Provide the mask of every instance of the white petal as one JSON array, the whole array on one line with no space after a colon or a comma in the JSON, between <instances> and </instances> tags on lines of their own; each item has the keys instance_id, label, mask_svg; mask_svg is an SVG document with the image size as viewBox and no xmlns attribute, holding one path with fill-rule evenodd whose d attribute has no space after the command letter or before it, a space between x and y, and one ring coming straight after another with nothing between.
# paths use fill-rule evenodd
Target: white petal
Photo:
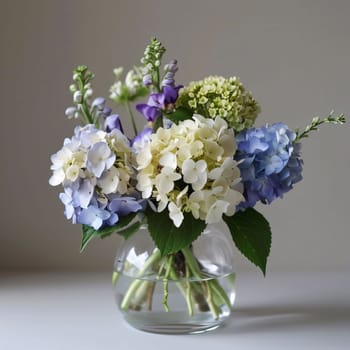
<instances>
[{"instance_id":1,"label":"white petal","mask_svg":"<svg viewBox=\"0 0 350 350\"><path fill-rule=\"evenodd\" d=\"M150 145L146 145L137 155L136 157L136 161L138 165L138 170L140 170L146 168L150 163L152 159L152 155Z\"/></svg>"},{"instance_id":2,"label":"white petal","mask_svg":"<svg viewBox=\"0 0 350 350\"><path fill-rule=\"evenodd\" d=\"M189 171L192 171L193 170L195 166L195 162L191 159L188 159L184 161L182 165L182 173L184 174Z\"/></svg>"},{"instance_id":3,"label":"white petal","mask_svg":"<svg viewBox=\"0 0 350 350\"><path fill-rule=\"evenodd\" d=\"M162 174L158 174L156 178L156 186L159 192L162 193L168 193L173 190L174 186L174 182L166 175Z\"/></svg>"},{"instance_id":4,"label":"white petal","mask_svg":"<svg viewBox=\"0 0 350 350\"><path fill-rule=\"evenodd\" d=\"M214 202L209 209L206 218L205 222L209 224L213 223L217 223L220 222L223 213L224 214L225 213L229 205L229 203L225 201L219 200L218 200Z\"/></svg>"},{"instance_id":5,"label":"white petal","mask_svg":"<svg viewBox=\"0 0 350 350\"><path fill-rule=\"evenodd\" d=\"M114 164L116 159L116 155L114 154L113 154L107 159L106 160L106 169L110 169Z\"/></svg>"},{"instance_id":6,"label":"white petal","mask_svg":"<svg viewBox=\"0 0 350 350\"><path fill-rule=\"evenodd\" d=\"M209 172L208 176L209 178L210 179L215 180L220 178L224 169L222 167L218 167L213 169Z\"/></svg>"},{"instance_id":7,"label":"white petal","mask_svg":"<svg viewBox=\"0 0 350 350\"><path fill-rule=\"evenodd\" d=\"M80 168L76 165L70 165L66 170L66 178L70 181L74 182L79 176Z\"/></svg>"},{"instance_id":8,"label":"white petal","mask_svg":"<svg viewBox=\"0 0 350 350\"><path fill-rule=\"evenodd\" d=\"M82 208L86 208L89 206L91 199L93 195L94 187L89 180L84 180L83 184L80 187L78 192L77 193L79 203Z\"/></svg>"},{"instance_id":9,"label":"white petal","mask_svg":"<svg viewBox=\"0 0 350 350\"><path fill-rule=\"evenodd\" d=\"M166 207L168 203L168 201L160 201L158 205L157 211L160 212L162 212Z\"/></svg>"},{"instance_id":10,"label":"white petal","mask_svg":"<svg viewBox=\"0 0 350 350\"><path fill-rule=\"evenodd\" d=\"M195 191L200 190L203 188L207 181L207 174L204 170L204 172L198 174L196 182L192 183L192 187Z\"/></svg>"},{"instance_id":11,"label":"white petal","mask_svg":"<svg viewBox=\"0 0 350 350\"><path fill-rule=\"evenodd\" d=\"M224 149L215 142L210 141L206 141L204 142L205 146L205 154L210 158L216 161L220 159L224 152Z\"/></svg>"},{"instance_id":12,"label":"white petal","mask_svg":"<svg viewBox=\"0 0 350 350\"><path fill-rule=\"evenodd\" d=\"M234 137L235 136L225 134L225 135L222 136L219 141L220 145L223 147L224 151L224 156L229 157L227 156L232 156L235 154L236 150L236 143Z\"/></svg>"},{"instance_id":13,"label":"white petal","mask_svg":"<svg viewBox=\"0 0 350 350\"><path fill-rule=\"evenodd\" d=\"M176 200L176 205L179 206L181 205L181 201L183 197L184 197L188 190L188 186L187 186L177 195Z\"/></svg>"},{"instance_id":14,"label":"white petal","mask_svg":"<svg viewBox=\"0 0 350 350\"><path fill-rule=\"evenodd\" d=\"M114 167L112 167L112 168L106 171L100 179L98 179L97 183L105 194L109 194L115 192L116 192L117 189L119 184L119 170Z\"/></svg>"},{"instance_id":15,"label":"white petal","mask_svg":"<svg viewBox=\"0 0 350 350\"><path fill-rule=\"evenodd\" d=\"M151 195L153 186L151 178L146 174L138 174L137 177L137 184L136 188L140 191L142 192L142 198L149 198Z\"/></svg>"},{"instance_id":16,"label":"white petal","mask_svg":"<svg viewBox=\"0 0 350 350\"><path fill-rule=\"evenodd\" d=\"M226 129L227 129L227 125L226 121L222 118L218 116L218 117L215 118L215 121L213 126L218 133L221 134L222 131Z\"/></svg>"},{"instance_id":17,"label":"white petal","mask_svg":"<svg viewBox=\"0 0 350 350\"><path fill-rule=\"evenodd\" d=\"M49 184L52 186L56 186L60 184L64 181L65 177L65 173L64 173L63 169L57 169L59 170L55 170L49 180Z\"/></svg>"},{"instance_id":18,"label":"white petal","mask_svg":"<svg viewBox=\"0 0 350 350\"><path fill-rule=\"evenodd\" d=\"M207 164L205 160L200 160L196 162L195 168L197 171L198 172L204 172L207 168Z\"/></svg>"},{"instance_id":19,"label":"white petal","mask_svg":"<svg viewBox=\"0 0 350 350\"><path fill-rule=\"evenodd\" d=\"M168 207L169 211L169 216L170 218L173 222L176 227L180 227L183 221L184 217L182 212L180 208L179 208L172 202L170 202Z\"/></svg>"},{"instance_id":20,"label":"white petal","mask_svg":"<svg viewBox=\"0 0 350 350\"><path fill-rule=\"evenodd\" d=\"M160 165L168 167L174 170L176 169L177 165L176 155L174 153L170 152L165 152L167 153L163 154L159 161L159 163Z\"/></svg>"},{"instance_id":21,"label":"white petal","mask_svg":"<svg viewBox=\"0 0 350 350\"><path fill-rule=\"evenodd\" d=\"M227 208L226 213L227 216L231 216L235 213L236 209L236 206L243 201L244 201L244 199L243 195L239 192L235 190L229 189L226 194L224 198L224 200L228 202L230 204Z\"/></svg>"}]
</instances>

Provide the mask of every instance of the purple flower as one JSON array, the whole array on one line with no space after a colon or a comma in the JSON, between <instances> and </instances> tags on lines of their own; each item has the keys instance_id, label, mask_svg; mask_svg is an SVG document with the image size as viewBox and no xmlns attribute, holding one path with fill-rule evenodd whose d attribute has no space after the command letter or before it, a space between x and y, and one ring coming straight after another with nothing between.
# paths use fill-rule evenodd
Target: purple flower
<instances>
[{"instance_id":1,"label":"purple flower","mask_svg":"<svg viewBox=\"0 0 350 350\"><path fill-rule=\"evenodd\" d=\"M112 109L109 107L105 107L102 111L102 115L104 115L106 117L111 115Z\"/></svg>"},{"instance_id":2,"label":"purple flower","mask_svg":"<svg viewBox=\"0 0 350 350\"><path fill-rule=\"evenodd\" d=\"M147 75L143 76L143 83L145 86L149 86L153 84L153 80L151 75L149 74L145 74Z\"/></svg>"},{"instance_id":3,"label":"purple flower","mask_svg":"<svg viewBox=\"0 0 350 350\"><path fill-rule=\"evenodd\" d=\"M105 119L104 127L107 133L111 132L113 129L117 129L123 132L123 130L120 119L118 114L114 114L109 116Z\"/></svg>"},{"instance_id":4,"label":"purple flower","mask_svg":"<svg viewBox=\"0 0 350 350\"><path fill-rule=\"evenodd\" d=\"M183 86L181 85L179 85L174 87L172 86L164 86L162 90L163 90L164 102L164 106L166 110L167 108L167 106L170 105L174 105L176 102L178 98L178 92Z\"/></svg>"},{"instance_id":5,"label":"purple flower","mask_svg":"<svg viewBox=\"0 0 350 350\"><path fill-rule=\"evenodd\" d=\"M175 73L176 73L178 69L177 60L173 59L169 64L165 65L164 69L166 73L161 83L161 85L162 87L167 86L174 86L175 82Z\"/></svg>"},{"instance_id":6,"label":"purple flower","mask_svg":"<svg viewBox=\"0 0 350 350\"><path fill-rule=\"evenodd\" d=\"M111 200L108 206L108 209L113 213L117 213L119 217L120 216L125 216L133 212L137 212L143 209L142 205L133 197L121 196L120 197L116 197Z\"/></svg>"},{"instance_id":7,"label":"purple flower","mask_svg":"<svg viewBox=\"0 0 350 350\"><path fill-rule=\"evenodd\" d=\"M149 104L137 104L136 107L137 110L145 117L148 122L153 122L161 115L161 111L158 107L147 105Z\"/></svg>"},{"instance_id":8,"label":"purple flower","mask_svg":"<svg viewBox=\"0 0 350 350\"><path fill-rule=\"evenodd\" d=\"M105 107L105 99L102 97L99 97L95 98L91 105L92 108L96 108L100 111L103 111Z\"/></svg>"},{"instance_id":9,"label":"purple flower","mask_svg":"<svg viewBox=\"0 0 350 350\"><path fill-rule=\"evenodd\" d=\"M168 85L162 87L162 92L158 93L152 93L149 98L146 104L140 104L136 105L136 109L150 122L154 122L162 113L162 111L170 111L173 109L176 102L178 98L178 92L182 85L174 86L166 86Z\"/></svg>"}]
</instances>

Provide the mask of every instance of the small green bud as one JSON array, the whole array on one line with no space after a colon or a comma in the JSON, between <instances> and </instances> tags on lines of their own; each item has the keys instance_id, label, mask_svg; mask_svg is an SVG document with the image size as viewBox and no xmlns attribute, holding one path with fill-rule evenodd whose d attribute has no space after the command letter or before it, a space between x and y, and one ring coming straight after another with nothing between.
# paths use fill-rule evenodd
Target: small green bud
<instances>
[{"instance_id":1,"label":"small green bud","mask_svg":"<svg viewBox=\"0 0 350 350\"><path fill-rule=\"evenodd\" d=\"M76 72L81 73L83 73L88 69L86 65L80 65L82 66L78 66L76 70Z\"/></svg>"},{"instance_id":2,"label":"small green bud","mask_svg":"<svg viewBox=\"0 0 350 350\"><path fill-rule=\"evenodd\" d=\"M252 126L260 110L259 105L253 97L250 92L246 91L242 83L235 77L226 79L219 76L211 76L196 82L191 82L188 86L181 90L177 103L177 107L183 107L190 110L194 113L199 113L208 118L214 118L217 116L223 117L234 130L239 131Z\"/></svg>"}]
</instances>

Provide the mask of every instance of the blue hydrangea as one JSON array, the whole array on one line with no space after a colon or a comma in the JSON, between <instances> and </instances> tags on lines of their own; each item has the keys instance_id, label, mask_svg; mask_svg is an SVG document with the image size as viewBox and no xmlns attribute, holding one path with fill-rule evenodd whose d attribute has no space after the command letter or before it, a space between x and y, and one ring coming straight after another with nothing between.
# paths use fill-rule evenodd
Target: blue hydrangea
<instances>
[{"instance_id":1,"label":"blue hydrangea","mask_svg":"<svg viewBox=\"0 0 350 350\"><path fill-rule=\"evenodd\" d=\"M62 184L64 192L60 193L59 197L65 208L65 217L75 223L89 225L96 230L117 224L121 217L134 213L145 210L145 202L133 186L132 162L126 157L120 158L116 151L119 147L131 152L130 142L120 130L119 117L111 115L107 124L111 131L106 133L92 125L88 125L84 127L77 127L73 137L65 140L62 150L52 156L54 176L49 180L52 185ZM112 149L109 144L114 145Z\"/></svg>"},{"instance_id":2,"label":"blue hydrangea","mask_svg":"<svg viewBox=\"0 0 350 350\"><path fill-rule=\"evenodd\" d=\"M100 206L97 201L90 205L85 209L83 209L77 218L77 222L90 226L97 230L101 228L104 222L108 224L113 225L117 222L118 216L111 213L107 210Z\"/></svg>"},{"instance_id":3,"label":"blue hydrangea","mask_svg":"<svg viewBox=\"0 0 350 350\"><path fill-rule=\"evenodd\" d=\"M237 152L235 158L239 163L244 191L244 197L247 200L239 205L239 209L252 207L259 201L268 204L293 188L293 185L303 179L301 174L303 162L300 157L300 144L294 142L296 136L294 132L290 131L286 125L282 123L278 123L259 128L253 128L245 130L236 136L237 148Z\"/></svg>"},{"instance_id":4,"label":"blue hydrangea","mask_svg":"<svg viewBox=\"0 0 350 350\"><path fill-rule=\"evenodd\" d=\"M83 207L80 206L78 200L74 199L79 197L79 189L74 191L70 188L66 188L64 193L60 193L60 198L65 206L65 214L68 219L72 219L72 223L78 223L87 225L92 227L96 230L100 229L106 226L113 226L118 222L120 218L129 214L145 210L146 205L146 201L139 198L139 196L136 192L131 194L130 196L122 196L115 194L110 195L103 198L98 196L96 192L87 206Z\"/></svg>"}]
</instances>

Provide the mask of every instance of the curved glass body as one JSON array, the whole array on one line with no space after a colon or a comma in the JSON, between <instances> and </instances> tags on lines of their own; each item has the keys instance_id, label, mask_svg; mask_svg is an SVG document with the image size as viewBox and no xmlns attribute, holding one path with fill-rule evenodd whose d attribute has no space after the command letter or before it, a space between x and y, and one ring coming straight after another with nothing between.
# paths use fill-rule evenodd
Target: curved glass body
<instances>
[{"instance_id":1,"label":"curved glass body","mask_svg":"<svg viewBox=\"0 0 350 350\"><path fill-rule=\"evenodd\" d=\"M190 246L174 254L162 257L152 240L146 226L127 240L119 247L114 264L114 287L117 303L126 320L131 326L144 331L173 334L178 333L197 333L217 328L221 324L230 316L235 297L235 277L233 261L233 246L231 238L215 226L208 225L199 238Z\"/></svg>"}]
</instances>

